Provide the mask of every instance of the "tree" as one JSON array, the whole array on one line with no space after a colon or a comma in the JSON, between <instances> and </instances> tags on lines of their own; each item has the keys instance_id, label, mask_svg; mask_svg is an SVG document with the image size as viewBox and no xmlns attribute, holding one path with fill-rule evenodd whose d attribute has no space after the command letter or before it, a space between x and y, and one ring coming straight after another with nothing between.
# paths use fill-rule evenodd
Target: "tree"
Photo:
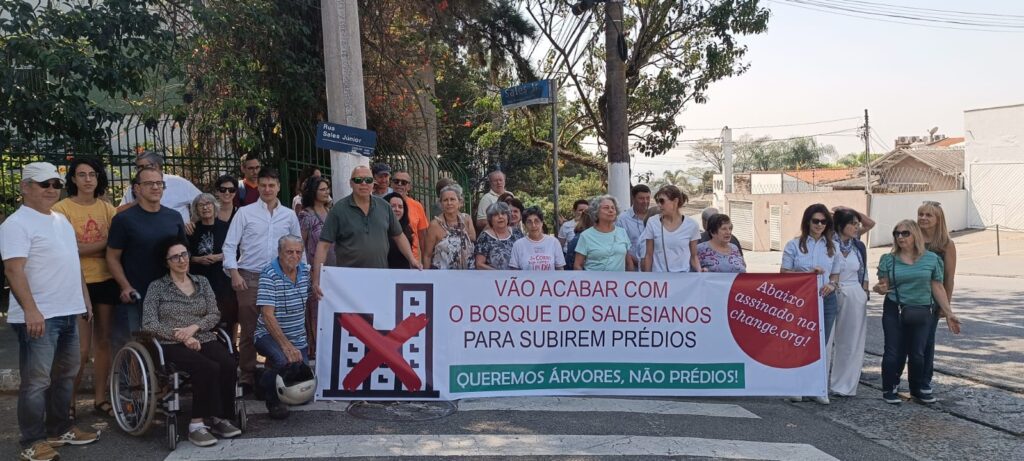
<instances>
[{"instance_id":1,"label":"tree","mask_svg":"<svg viewBox=\"0 0 1024 461\"><path fill-rule=\"evenodd\" d=\"M0 125L0 149L8 149L15 138L30 142L51 140L64 149L89 152L105 147L109 134L104 126L123 116L100 105L93 94L110 98L125 98L144 91L152 74L168 59L173 37L156 9L158 0L135 0L96 2L38 2L19 0L0 0L0 68L0 112L5 120Z\"/></svg>"},{"instance_id":2,"label":"tree","mask_svg":"<svg viewBox=\"0 0 1024 461\"><path fill-rule=\"evenodd\" d=\"M860 167L865 165L865 152L857 152L855 153L850 153L843 156L836 160L834 166L847 168L856 167ZM885 154L870 154L870 161L873 161Z\"/></svg>"},{"instance_id":3,"label":"tree","mask_svg":"<svg viewBox=\"0 0 1024 461\"><path fill-rule=\"evenodd\" d=\"M549 51L543 58L542 73L555 80L573 96L571 106L575 109L560 137L560 142L570 143L582 137L592 136L607 140L604 122L607 102L604 92L604 57L606 52L625 53L626 59L627 117L632 149L647 156L661 155L674 147L683 128L676 123L676 118L688 103L704 103L709 85L726 77L742 74L749 67L743 61L747 48L736 40L737 36L762 33L766 30L769 13L757 0L708 0L698 1L654 0L627 2L624 22L622 26L623 42L620 50L605 50L603 46L604 24L601 9L592 9L579 18L572 17L567 2L550 2L542 0L524 0L523 8L538 27L543 38L540 49Z\"/></svg>"},{"instance_id":4,"label":"tree","mask_svg":"<svg viewBox=\"0 0 1024 461\"><path fill-rule=\"evenodd\" d=\"M835 148L827 144L819 145L813 137L802 137L777 140L773 140L769 137L753 138L749 135L743 135L736 143L736 171L747 171L796 170L803 169L818 168L822 166L821 157L833 155Z\"/></svg>"},{"instance_id":5,"label":"tree","mask_svg":"<svg viewBox=\"0 0 1024 461\"><path fill-rule=\"evenodd\" d=\"M722 173L724 166L724 155L721 142L714 140L701 140L694 145L689 153L687 153L687 157L695 161L707 164L717 173Z\"/></svg>"}]
</instances>

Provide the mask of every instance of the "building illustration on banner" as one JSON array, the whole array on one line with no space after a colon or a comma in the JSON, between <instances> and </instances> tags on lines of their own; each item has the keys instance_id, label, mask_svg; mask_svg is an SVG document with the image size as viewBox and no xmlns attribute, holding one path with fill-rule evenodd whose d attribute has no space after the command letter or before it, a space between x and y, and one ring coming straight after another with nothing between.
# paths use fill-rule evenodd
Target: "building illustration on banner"
<instances>
[{"instance_id":1,"label":"building illustration on banner","mask_svg":"<svg viewBox=\"0 0 1024 461\"><path fill-rule=\"evenodd\" d=\"M394 317L354 312L338 312L333 315L332 327L334 331L330 369L330 385L323 390L322 398L439 398L433 382L433 314L434 284L410 284L396 283ZM360 309L364 312L375 309Z\"/></svg>"}]
</instances>

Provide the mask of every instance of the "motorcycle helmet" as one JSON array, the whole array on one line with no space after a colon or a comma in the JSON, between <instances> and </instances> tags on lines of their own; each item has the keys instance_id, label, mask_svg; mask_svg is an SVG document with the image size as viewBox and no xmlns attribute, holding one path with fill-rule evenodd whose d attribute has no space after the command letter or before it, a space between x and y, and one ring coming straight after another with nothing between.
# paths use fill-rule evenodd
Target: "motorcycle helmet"
<instances>
[{"instance_id":1,"label":"motorcycle helmet","mask_svg":"<svg viewBox=\"0 0 1024 461\"><path fill-rule=\"evenodd\" d=\"M276 390L279 400L284 403L290 405L301 405L307 403L312 400L315 394L317 383L316 377L313 371L308 365L303 363L298 365L290 372L279 374L276 379Z\"/></svg>"}]
</instances>

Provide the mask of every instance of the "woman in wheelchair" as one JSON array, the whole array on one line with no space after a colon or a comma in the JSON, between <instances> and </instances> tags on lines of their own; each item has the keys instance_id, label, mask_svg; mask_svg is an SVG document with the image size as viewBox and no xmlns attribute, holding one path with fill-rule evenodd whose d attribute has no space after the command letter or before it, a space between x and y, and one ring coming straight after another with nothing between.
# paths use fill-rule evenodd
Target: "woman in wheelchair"
<instances>
[{"instance_id":1,"label":"woman in wheelchair","mask_svg":"<svg viewBox=\"0 0 1024 461\"><path fill-rule=\"evenodd\" d=\"M189 427L189 441L198 446L210 446L217 442L216 436L228 438L242 434L240 430L228 421L234 414L234 402L237 373L237 363L211 330L216 327L220 315L211 285L205 277L189 274L189 254L186 243L174 238L161 245L160 257L164 260L169 272L152 283L145 298L142 330L154 335L161 343L166 361L177 369L190 375L192 390L192 417Z\"/></svg>"}]
</instances>

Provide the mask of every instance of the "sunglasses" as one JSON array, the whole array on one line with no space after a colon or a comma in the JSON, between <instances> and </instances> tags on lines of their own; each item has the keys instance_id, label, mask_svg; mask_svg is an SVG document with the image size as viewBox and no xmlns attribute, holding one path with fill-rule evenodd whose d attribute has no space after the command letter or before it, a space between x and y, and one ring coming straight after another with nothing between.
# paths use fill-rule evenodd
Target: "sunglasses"
<instances>
[{"instance_id":1,"label":"sunglasses","mask_svg":"<svg viewBox=\"0 0 1024 461\"><path fill-rule=\"evenodd\" d=\"M904 231L893 231L892 235L893 235L894 238L908 238L912 235L911 231L907 230L902 230Z\"/></svg>"},{"instance_id":2,"label":"sunglasses","mask_svg":"<svg viewBox=\"0 0 1024 461\"><path fill-rule=\"evenodd\" d=\"M352 177L351 180L354 184L371 184L375 181L373 177Z\"/></svg>"},{"instance_id":3,"label":"sunglasses","mask_svg":"<svg viewBox=\"0 0 1024 461\"><path fill-rule=\"evenodd\" d=\"M188 251L186 251L167 257L166 259L171 262L180 263L188 260L190 255Z\"/></svg>"},{"instance_id":4,"label":"sunglasses","mask_svg":"<svg viewBox=\"0 0 1024 461\"><path fill-rule=\"evenodd\" d=\"M656 200L656 202L659 204L664 204L669 201L667 200L669 199L662 197L661 197Z\"/></svg>"},{"instance_id":5,"label":"sunglasses","mask_svg":"<svg viewBox=\"0 0 1024 461\"><path fill-rule=\"evenodd\" d=\"M235 193L237 189L233 187L218 187L217 190L222 193Z\"/></svg>"},{"instance_id":6,"label":"sunglasses","mask_svg":"<svg viewBox=\"0 0 1024 461\"><path fill-rule=\"evenodd\" d=\"M51 181L36 182L40 188L46 189L51 188L58 190L64 189L64 184L58 180L49 180Z\"/></svg>"},{"instance_id":7,"label":"sunglasses","mask_svg":"<svg viewBox=\"0 0 1024 461\"><path fill-rule=\"evenodd\" d=\"M405 186L410 184L410 181L401 179L391 179L391 183L393 184Z\"/></svg>"},{"instance_id":8,"label":"sunglasses","mask_svg":"<svg viewBox=\"0 0 1024 461\"><path fill-rule=\"evenodd\" d=\"M813 218L809 221L813 224L818 225L825 225L827 224L827 220L821 219L813 219Z\"/></svg>"}]
</instances>

